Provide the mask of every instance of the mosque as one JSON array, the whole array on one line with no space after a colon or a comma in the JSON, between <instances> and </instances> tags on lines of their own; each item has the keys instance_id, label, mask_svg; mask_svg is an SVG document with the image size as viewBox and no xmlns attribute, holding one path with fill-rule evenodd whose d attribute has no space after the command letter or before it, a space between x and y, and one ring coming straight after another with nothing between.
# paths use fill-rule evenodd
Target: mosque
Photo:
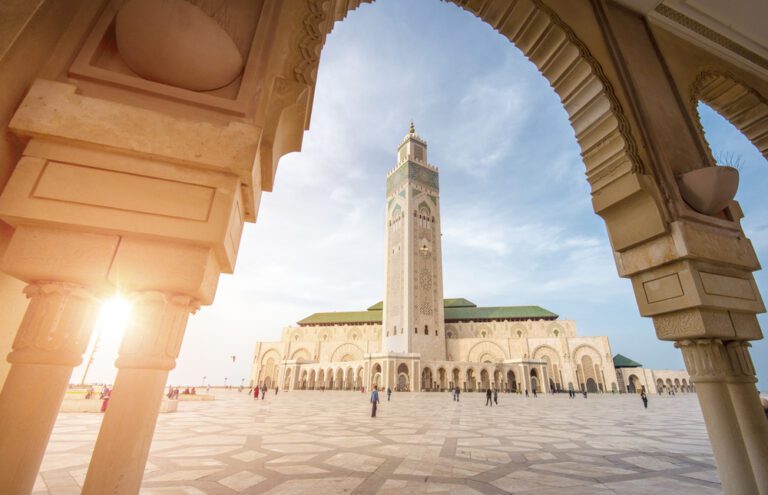
<instances>
[{"instance_id":1,"label":"mosque","mask_svg":"<svg viewBox=\"0 0 768 495\"><path fill-rule=\"evenodd\" d=\"M636 374L617 372L607 336L579 336L575 321L559 319L557 314L538 306L480 307L465 298L443 299L443 286L438 169L427 161L427 145L412 125L397 150L397 164L386 176L386 279L384 299L361 311L315 313L284 329L280 341L256 343L251 382L272 387L278 386L285 390L356 390L375 386L404 391L446 390L457 386L466 391L484 390L491 387L512 392L534 391L548 393L565 390L610 391L639 391L642 385L651 392L657 392L652 369L638 381ZM687 374L681 371L670 372L682 383L688 384Z\"/></svg>"}]
</instances>

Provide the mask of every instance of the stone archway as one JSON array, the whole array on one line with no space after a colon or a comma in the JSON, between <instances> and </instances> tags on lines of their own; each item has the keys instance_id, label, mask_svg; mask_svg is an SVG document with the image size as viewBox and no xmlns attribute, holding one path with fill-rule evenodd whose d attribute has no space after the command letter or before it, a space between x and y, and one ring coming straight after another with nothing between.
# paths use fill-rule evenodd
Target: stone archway
<instances>
[{"instance_id":1,"label":"stone archway","mask_svg":"<svg viewBox=\"0 0 768 495\"><path fill-rule=\"evenodd\" d=\"M410 391L410 375L408 365L404 363L400 363L397 368L396 385L397 391Z\"/></svg>"},{"instance_id":2,"label":"stone archway","mask_svg":"<svg viewBox=\"0 0 768 495\"><path fill-rule=\"evenodd\" d=\"M742 297L737 307L733 291L746 291L757 264L750 262L754 255L729 209L722 218L708 219L692 214L676 201L674 181L658 171L685 161L698 168L701 155L681 145L677 161L664 148L678 148L678 143L652 142L663 131L642 111L656 91L671 91L661 80L656 86L651 78L635 84L620 35L611 30L610 2L592 2L582 21L573 20L575 30L562 21L553 9L538 0L457 2L517 45L536 64L560 97L572 123L586 163L595 209L606 221L621 275L633 278L642 315L653 316L659 338L678 342L694 382L704 376L728 405L718 411L701 400L707 424L749 425L755 419L754 392L751 402L732 398L749 395L742 384L754 378L746 342L761 337L754 315L762 304L756 291L749 304ZM131 222L117 253L129 269L145 267L149 260L158 267L184 252L185 268L194 271L182 287L174 269L171 276L155 273L151 283L134 283L130 290L155 291L154 305L159 301L178 312L180 329L170 339L136 355L152 355L165 349L169 354L162 366L145 364L147 373L160 378L176 360L188 314L212 300L211 282L222 272L232 271L243 221L255 219L260 191L272 189L277 162L284 153L300 149L302 131L308 123L319 53L332 24L359 2L284 2L267 31L275 34L265 46L264 59L270 62L265 78L249 85L243 99L226 101L223 109L193 96L188 102L177 90L167 101L168 114L133 106L138 95L113 101L79 93L74 82L37 81L15 117L18 135L52 140L69 151L82 146L102 153L100 161L117 163L121 154L147 158L147 180L158 180L158 168L174 167L183 175L203 177L212 167L228 177L227 198L242 196L208 226L216 235L203 241L180 237L178 225L147 233L152 222ZM720 437L714 447L718 462L754 468L753 472L724 470L723 486L755 488L737 483L739 479L751 480L765 472L765 434L750 436L738 434ZM43 232L54 224L73 228L46 240L54 247L82 245L78 229L87 236L121 228L83 225L77 215L52 221L34 213L5 210L5 218L21 218L12 239L21 254L42 241L23 224L36 224ZM86 285L102 285L102 275L92 280L85 269L73 274L57 271L69 249L50 249L57 257L36 277L21 269L6 251L6 265L14 268L12 275L31 284L45 279L60 289L75 280ZM134 125L134 119L123 119L109 136L75 132L105 127L99 117L63 106L62 102L97 103L109 116L119 112L147 123L159 119L178 132L169 140L165 135L153 138L154 127ZM104 419L104 432L116 425L151 432L147 425L156 420L157 408L149 404L143 414L125 414L137 387L114 390L116 399ZM114 439L100 434L91 468L105 478L124 479L128 468L109 470L104 467L129 465L99 455ZM125 262L125 248L149 236L158 239L159 248ZM26 391L3 401L21 404L9 413L11 425L23 421L35 403L24 403ZM646 58L664 75L663 55L658 45L652 43ZM604 63L610 63L611 82L577 32L587 36ZM700 368L703 356L720 355L726 364L713 370ZM725 294L707 293L692 280L708 276L711 285ZM683 277L678 297L658 298L670 292L669 282ZM214 141L214 159L195 144ZM21 365L12 379L32 384ZM627 118L612 86L616 86L633 118ZM42 301L40 288L34 284L29 292L34 302ZM674 94L662 117L676 115ZM29 304L28 315L35 319L43 305ZM45 425L56 408L36 413ZM59 117L60 128L45 128L52 114ZM727 322L730 339L722 341L721 322ZM37 458L19 460L19 465L39 465ZM153 320L153 329L167 330L167 323ZM185 117L205 106L194 123ZM643 23L635 32L652 40ZM718 273L699 270L701 260ZM152 305L145 302L140 311L149 316ZM257 116L237 104L246 100ZM98 88L98 78L90 78L88 86ZM708 299L705 305L696 302L698 295ZM173 105L190 104L174 112ZM673 130L685 134L684 124ZM85 486L93 484L90 471ZM9 195L23 192L6 188ZM626 23L645 21L634 17ZM118 128L126 122L133 128Z\"/></svg>"},{"instance_id":3,"label":"stone archway","mask_svg":"<svg viewBox=\"0 0 768 495\"><path fill-rule=\"evenodd\" d=\"M690 88L689 102L692 106L692 114L698 116L696 105L700 101L706 104L730 122L746 136L758 149L764 157L768 158L768 134L765 127L768 120L768 100L733 74L720 70L706 70L699 74ZM699 119L696 120L700 127Z\"/></svg>"}]
</instances>

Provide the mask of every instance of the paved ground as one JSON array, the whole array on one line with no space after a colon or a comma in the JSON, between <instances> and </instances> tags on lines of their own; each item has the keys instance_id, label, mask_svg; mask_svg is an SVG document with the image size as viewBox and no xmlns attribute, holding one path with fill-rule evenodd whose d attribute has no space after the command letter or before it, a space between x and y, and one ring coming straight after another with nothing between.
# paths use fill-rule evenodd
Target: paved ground
<instances>
[{"instance_id":1,"label":"paved ground","mask_svg":"<svg viewBox=\"0 0 768 495\"><path fill-rule=\"evenodd\" d=\"M542 397L538 399L501 395L499 407L485 407L483 395L464 393L460 403L453 402L449 393L394 394L392 402L381 404L378 418L371 418L367 396L357 392L282 392L257 402L236 392L218 394L216 402L180 403L178 413L161 414L141 494L201 494L262 493L277 495L342 493L361 494L556 494L720 494L721 490L696 395L653 397L645 411L638 396ZM63 413L59 415L34 493L79 494L102 415L98 414Z\"/></svg>"}]
</instances>

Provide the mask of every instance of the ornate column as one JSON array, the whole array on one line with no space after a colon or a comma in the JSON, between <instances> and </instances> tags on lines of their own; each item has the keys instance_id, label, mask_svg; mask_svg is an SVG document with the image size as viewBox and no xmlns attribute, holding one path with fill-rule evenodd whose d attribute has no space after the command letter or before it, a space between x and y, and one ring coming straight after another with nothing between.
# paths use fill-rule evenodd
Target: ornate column
<instances>
[{"instance_id":1,"label":"ornate column","mask_svg":"<svg viewBox=\"0 0 768 495\"><path fill-rule=\"evenodd\" d=\"M133 294L134 307L130 325L125 334L116 364L119 370L108 409L103 420L83 488L82 494L125 493L138 493L169 371L174 368L184 334L189 314L194 312L200 307L198 301L189 296L156 291L143 291Z\"/></svg>"},{"instance_id":2,"label":"ornate column","mask_svg":"<svg viewBox=\"0 0 768 495\"><path fill-rule=\"evenodd\" d=\"M12 364L0 396L0 493L31 493L41 461L73 368L80 364L89 340L98 311L98 300L89 289L80 285L61 282L41 282L26 286L24 292L30 301L7 360Z\"/></svg>"},{"instance_id":3,"label":"ornate column","mask_svg":"<svg viewBox=\"0 0 768 495\"><path fill-rule=\"evenodd\" d=\"M765 445L768 438L753 419L758 419L765 423L765 418L761 410L758 418L750 403L759 406L754 385L754 374L747 376L743 367L745 355L749 359L744 342L732 342L725 345L721 339L694 339L677 341L674 345L681 349L686 367L695 386L717 464L723 487L728 494L766 494L766 484ZM751 401L742 395L748 391L742 388L745 384L751 385ZM762 452L762 466L759 464ZM739 402L733 400L735 394Z\"/></svg>"},{"instance_id":4,"label":"ornate column","mask_svg":"<svg viewBox=\"0 0 768 495\"><path fill-rule=\"evenodd\" d=\"M749 351L750 343L745 341L733 341L725 344L732 373L728 380L728 388L744 441L758 488L758 492L762 495L768 494L768 422L758 399L759 392L756 386L756 375Z\"/></svg>"}]
</instances>

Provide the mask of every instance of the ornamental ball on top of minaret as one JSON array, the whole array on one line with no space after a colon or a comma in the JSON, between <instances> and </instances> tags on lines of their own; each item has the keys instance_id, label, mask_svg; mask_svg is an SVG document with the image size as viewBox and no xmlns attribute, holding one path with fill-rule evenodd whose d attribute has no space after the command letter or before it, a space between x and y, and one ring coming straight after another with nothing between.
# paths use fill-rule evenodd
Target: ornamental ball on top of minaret
<instances>
[{"instance_id":1,"label":"ornamental ball on top of minaret","mask_svg":"<svg viewBox=\"0 0 768 495\"><path fill-rule=\"evenodd\" d=\"M422 137L417 134L416 135L414 123L412 120L410 123L408 134L404 138L400 146L401 146L405 143L410 139L416 140L421 143L426 147L427 143Z\"/></svg>"}]
</instances>

